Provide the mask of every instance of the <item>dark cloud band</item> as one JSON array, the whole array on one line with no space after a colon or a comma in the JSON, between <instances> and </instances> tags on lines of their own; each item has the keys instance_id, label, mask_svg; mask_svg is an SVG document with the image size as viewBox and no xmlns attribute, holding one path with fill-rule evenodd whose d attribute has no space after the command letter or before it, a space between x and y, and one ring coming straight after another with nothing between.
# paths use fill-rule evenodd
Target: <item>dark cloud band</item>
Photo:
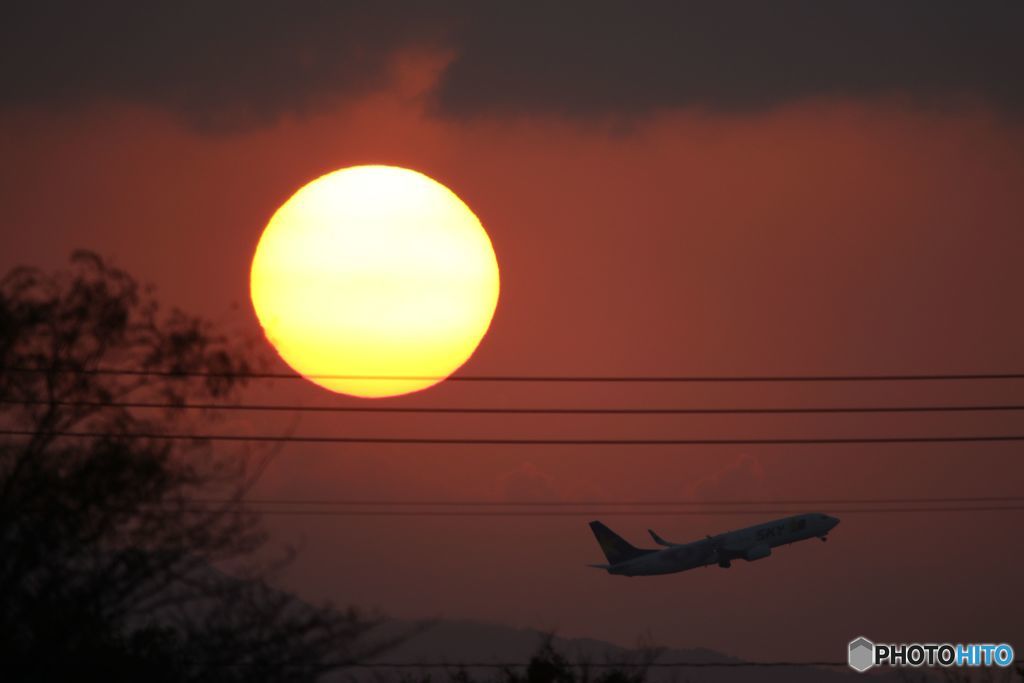
<instances>
[{"instance_id":1,"label":"dark cloud band","mask_svg":"<svg viewBox=\"0 0 1024 683\"><path fill-rule=\"evenodd\" d=\"M459 118L537 114L580 116L641 114L662 108L693 107L732 111L756 111L800 98L823 96L868 97L893 94L936 105L977 98L1018 115L1024 107L1024 3L921 0L807 0L684 2L589 2L521 3L170 2L23 3L20 10L6 12L3 23L0 103L65 102L113 98L144 102L174 111L196 125L215 128L247 126L321 108L387 85L390 59L397 50L421 46L451 48L455 56L432 95L437 114Z\"/></svg>"},{"instance_id":2,"label":"dark cloud band","mask_svg":"<svg viewBox=\"0 0 1024 683\"><path fill-rule=\"evenodd\" d=\"M827 2L799 0L752 1L720 0L713 2L553 3L543 11L521 3L503 3L458 34L459 58L444 75L437 97L442 112L465 115L540 111L579 115L609 112L643 112L654 108L696 106L720 110L756 110L806 96L860 96L896 93L935 103L963 97L981 98L1018 111L1024 102L1024 40L1024 3L840 0Z\"/></svg>"}]
</instances>

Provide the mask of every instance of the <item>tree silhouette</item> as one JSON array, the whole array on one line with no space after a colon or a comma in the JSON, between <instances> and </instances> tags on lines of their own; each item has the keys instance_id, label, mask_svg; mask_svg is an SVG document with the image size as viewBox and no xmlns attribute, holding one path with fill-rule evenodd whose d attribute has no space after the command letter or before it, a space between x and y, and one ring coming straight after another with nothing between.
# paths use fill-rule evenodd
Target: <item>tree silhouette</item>
<instances>
[{"instance_id":1,"label":"tree silhouette","mask_svg":"<svg viewBox=\"0 0 1024 683\"><path fill-rule=\"evenodd\" d=\"M4 680L211 681L306 681L375 653L390 643L361 648L359 642L373 622L357 612L310 606L271 588L266 581L267 567L250 560L266 539L256 516L246 511L241 498L259 473L259 459L216 453L208 442L160 440L159 434L193 430L211 416L182 408L186 401L229 399L246 383L252 350L215 331L210 323L177 310L162 311L152 291L90 252L75 252L68 270L51 273L19 267L0 279L0 429L8 433L0 438L0 659ZM130 409L122 404L149 401L173 406L159 411ZM241 578L224 574L216 567L229 560L240 566ZM228 501L213 505L197 505L199 497ZM104 368L130 369L134 374L106 374ZM95 434L89 438L60 436L75 431Z\"/></svg>"},{"instance_id":2,"label":"tree silhouette","mask_svg":"<svg viewBox=\"0 0 1024 683\"><path fill-rule=\"evenodd\" d=\"M544 633L537 649L524 667L504 667L494 674L475 674L463 665L454 664L447 672L439 676L428 673L401 676L398 683L434 683L446 681L450 683L643 683L647 681L650 667L660 654L662 649L642 641L640 650L635 656L621 660L609 666L594 667L587 661L572 661L555 647L554 633ZM377 676L377 681L385 680Z\"/></svg>"},{"instance_id":3,"label":"tree silhouette","mask_svg":"<svg viewBox=\"0 0 1024 683\"><path fill-rule=\"evenodd\" d=\"M547 634L543 639L537 651L531 658L524 672L513 670L504 672L503 683L642 683L646 680L648 667L658 654L656 648L643 648L640 661L615 667L603 668L596 672L585 662L575 665L554 647L553 634Z\"/></svg>"}]
</instances>

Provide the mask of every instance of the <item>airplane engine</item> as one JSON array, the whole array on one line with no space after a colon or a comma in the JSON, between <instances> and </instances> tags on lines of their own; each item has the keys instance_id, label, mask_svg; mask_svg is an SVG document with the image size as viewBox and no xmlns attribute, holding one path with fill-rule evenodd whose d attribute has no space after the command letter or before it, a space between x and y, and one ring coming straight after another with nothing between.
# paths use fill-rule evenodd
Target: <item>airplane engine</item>
<instances>
[{"instance_id":1,"label":"airplane engine","mask_svg":"<svg viewBox=\"0 0 1024 683\"><path fill-rule=\"evenodd\" d=\"M752 561L764 558L771 555L771 548L767 545L760 544L752 547L745 552L744 557L747 561Z\"/></svg>"}]
</instances>

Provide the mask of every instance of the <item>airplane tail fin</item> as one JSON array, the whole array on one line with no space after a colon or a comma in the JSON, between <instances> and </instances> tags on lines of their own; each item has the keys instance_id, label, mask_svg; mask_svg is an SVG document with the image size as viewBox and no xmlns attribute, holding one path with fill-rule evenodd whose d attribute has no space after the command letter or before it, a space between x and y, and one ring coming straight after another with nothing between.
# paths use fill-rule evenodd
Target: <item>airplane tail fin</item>
<instances>
[{"instance_id":1,"label":"airplane tail fin","mask_svg":"<svg viewBox=\"0 0 1024 683\"><path fill-rule=\"evenodd\" d=\"M634 547L599 521L594 520L589 525L608 561L612 565L629 560L644 554L644 552Z\"/></svg>"}]
</instances>

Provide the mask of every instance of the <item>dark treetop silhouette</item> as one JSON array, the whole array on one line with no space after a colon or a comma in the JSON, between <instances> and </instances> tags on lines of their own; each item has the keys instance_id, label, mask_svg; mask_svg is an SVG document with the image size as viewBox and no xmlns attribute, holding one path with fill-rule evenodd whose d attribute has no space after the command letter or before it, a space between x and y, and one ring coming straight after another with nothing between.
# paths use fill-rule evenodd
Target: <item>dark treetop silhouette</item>
<instances>
[{"instance_id":1,"label":"dark treetop silhouette","mask_svg":"<svg viewBox=\"0 0 1024 683\"><path fill-rule=\"evenodd\" d=\"M176 310L163 313L150 290L92 253L75 252L70 270L49 274L30 268L16 268L0 281L0 425L32 432L30 437L6 437L0 444L0 674L6 680L171 680L309 680L382 650L389 643L365 644L360 638L374 622L353 610L338 612L329 606L312 607L266 585L266 575L277 563L257 563L251 556L266 540L256 516L244 509L240 498L258 475L260 462L247 454L213 452L208 441L174 442L135 435L141 432L157 434L209 419L178 408L188 400L215 400L234 396L251 368L251 350L215 332L209 323ZM168 405L154 418L144 419L127 408L107 405L132 399L158 399ZM105 365L168 372L159 376L111 376L82 372ZM67 441L54 432L90 428L103 436ZM217 491L224 501L198 510L189 499ZM243 578L226 576L214 567L229 560ZM196 371L213 373L201 378L181 374Z\"/></svg>"}]
</instances>

